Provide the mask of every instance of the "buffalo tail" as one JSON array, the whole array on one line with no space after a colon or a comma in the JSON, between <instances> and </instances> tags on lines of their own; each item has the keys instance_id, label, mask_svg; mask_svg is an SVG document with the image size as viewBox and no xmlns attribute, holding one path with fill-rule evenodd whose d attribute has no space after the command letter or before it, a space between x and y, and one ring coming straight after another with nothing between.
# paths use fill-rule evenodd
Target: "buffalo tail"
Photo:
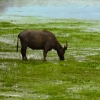
<instances>
[{"instance_id":1,"label":"buffalo tail","mask_svg":"<svg viewBox=\"0 0 100 100\"><path fill-rule=\"evenodd\" d=\"M19 36L17 39L17 51L18 53L18 48L19 40Z\"/></svg>"}]
</instances>

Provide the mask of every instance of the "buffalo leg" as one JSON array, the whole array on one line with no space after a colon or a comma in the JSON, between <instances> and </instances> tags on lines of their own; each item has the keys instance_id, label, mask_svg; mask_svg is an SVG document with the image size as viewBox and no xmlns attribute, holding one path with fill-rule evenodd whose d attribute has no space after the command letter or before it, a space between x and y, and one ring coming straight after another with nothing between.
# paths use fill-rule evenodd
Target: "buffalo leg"
<instances>
[{"instance_id":1,"label":"buffalo leg","mask_svg":"<svg viewBox=\"0 0 100 100\"><path fill-rule=\"evenodd\" d=\"M43 50L44 61L46 61L47 52L51 50L48 45L46 45L44 51Z\"/></svg>"},{"instance_id":2,"label":"buffalo leg","mask_svg":"<svg viewBox=\"0 0 100 100\"><path fill-rule=\"evenodd\" d=\"M22 60L27 60L26 53L27 45L26 44L22 44L21 52L22 56Z\"/></svg>"},{"instance_id":3,"label":"buffalo leg","mask_svg":"<svg viewBox=\"0 0 100 100\"><path fill-rule=\"evenodd\" d=\"M45 50L43 51L44 61L46 61L47 52L49 52Z\"/></svg>"}]
</instances>

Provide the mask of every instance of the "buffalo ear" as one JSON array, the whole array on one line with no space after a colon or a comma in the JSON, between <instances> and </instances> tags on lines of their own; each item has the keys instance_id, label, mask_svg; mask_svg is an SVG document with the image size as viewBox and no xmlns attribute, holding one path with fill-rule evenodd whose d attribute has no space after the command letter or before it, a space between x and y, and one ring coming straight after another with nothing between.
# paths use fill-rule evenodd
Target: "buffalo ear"
<instances>
[{"instance_id":1,"label":"buffalo ear","mask_svg":"<svg viewBox=\"0 0 100 100\"><path fill-rule=\"evenodd\" d=\"M67 46L64 45L64 48L62 49L67 50Z\"/></svg>"}]
</instances>

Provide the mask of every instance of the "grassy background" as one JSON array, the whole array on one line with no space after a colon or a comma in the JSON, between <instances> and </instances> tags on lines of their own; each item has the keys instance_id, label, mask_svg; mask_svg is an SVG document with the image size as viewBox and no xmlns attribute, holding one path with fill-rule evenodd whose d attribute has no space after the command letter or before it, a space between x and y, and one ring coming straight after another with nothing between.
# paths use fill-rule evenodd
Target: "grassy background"
<instances>
[{"instance_id":1,"label":"grassy background","mask_svg":"<svg viewBox=\"0 0 100 100\"><path fill-rule=\"evenodd\" d=\"M15 21L14 20L5 22L4 21L0 22L0 99L3 100L99 100L100 98L100 62L99 64L100 58L100 31L99 27L100 25L100 21L93 21L69 19L51 19L48 21L42 20L40 23L40 20L36 21L33 20L31 21L24 19L27 22ZM36 51L35 49L34 51L28 48L27 53L28 59L30 60L26 61L22 61L21 58L20 49L20 45L19 48L19 52L16 52L16 49L17 35L22 31L27 29L32 29L43 30L45 29L50 31L53 32L61 44L64 45L67 39L68 43L68 49L65 54L65 61L59 61L58 55L57 55L56 51L53 50L48 53L47 58L47 62L43 62L43 57L42 50Z\"/></svg>"}]
</instances>

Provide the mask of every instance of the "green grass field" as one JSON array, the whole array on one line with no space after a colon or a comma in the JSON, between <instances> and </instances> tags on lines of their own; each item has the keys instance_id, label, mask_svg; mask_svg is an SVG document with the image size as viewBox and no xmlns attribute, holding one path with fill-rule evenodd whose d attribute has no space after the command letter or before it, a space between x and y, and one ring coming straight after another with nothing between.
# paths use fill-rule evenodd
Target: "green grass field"
<instances>
[{"instance_id":1,"label":"green grass field","mask_svg":"<svg viewBox=\"0 0 100 100\"><path fill-rule=\"evenodd\" d=\"M1 21L0 24L0 100L100 100L100 21L92 20L86 20L64 19L51 19L48 21L43 20L27 19L23 19L27 21L26 22L22 21ZM43 61L43 57L42 50L34 51L28 48L27 53L28 61L22 61L21 58L20 49L20 45L19 48L19 52L16 52L17 36L21 31L22 31L27 29L48 30L55 34L55 35L61 44L64 45L68 40L68 49L65 54L65 61L59 61L58 55L57 55L56 51L53 50L48 53L46 62Z\"/></svg>"}]
</instances>

